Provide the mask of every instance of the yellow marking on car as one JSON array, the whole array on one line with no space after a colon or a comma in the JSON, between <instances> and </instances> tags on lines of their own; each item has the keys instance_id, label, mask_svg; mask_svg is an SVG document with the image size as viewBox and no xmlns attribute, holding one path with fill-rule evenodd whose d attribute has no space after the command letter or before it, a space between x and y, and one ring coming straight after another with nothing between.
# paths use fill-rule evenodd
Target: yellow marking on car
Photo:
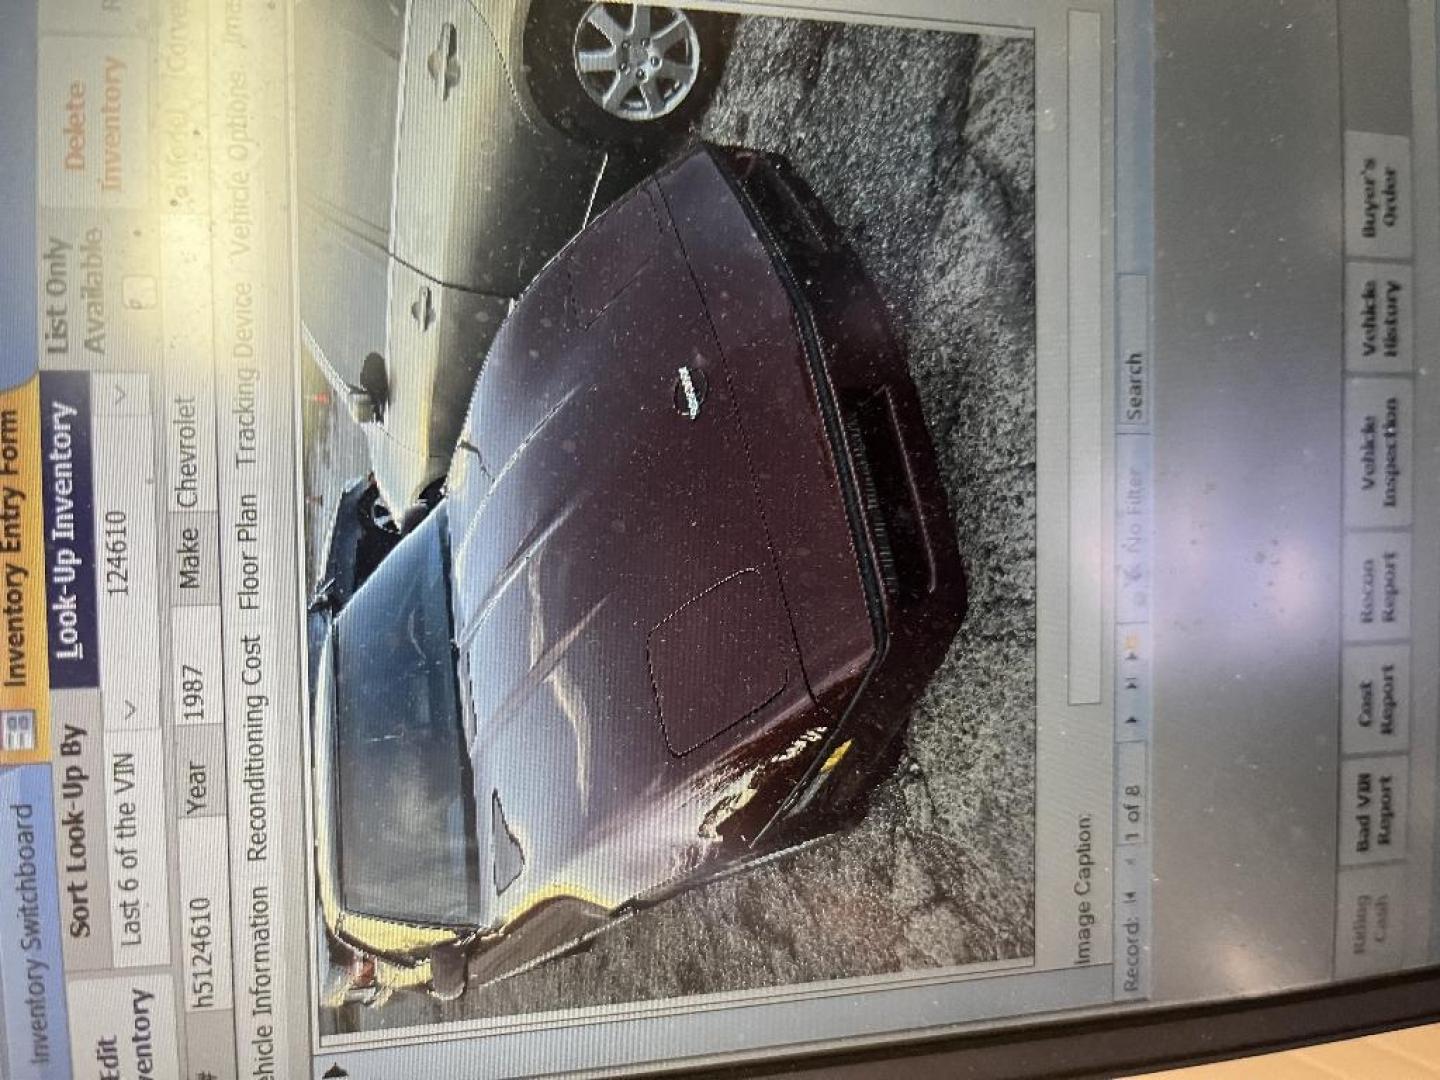
<instances>
[{"instance_id":1,"label":"yellow marking on car","mask_svg":"<svg viewBox=\"0 0 1440 1080\"><path fill-rule=\"evenodd\" d=\"M833 750L822 765L820 770L821 774L828 774L838 766L850 749L853 743L853 739L848 739Z\"/></svg>"},{"instance_id":2,"label":"yellow marking on car","mask_svg":"<svg viewBox=\"0 0 1440 1080\"><path fill-rule=\"evenodd\" d=\"M342 911L335 929L341 936L371 953L392 958L418 957L438 943L456 940L459 935L455 929L420 926L348 911Z\"/></svg>"},{"instance_id":3,"label":"yellow marking on car","mask_svg":"<svg viewBox=\"0 0 1440 1080\"><path fill-rule=\"evenodd\" d=\"M524 897L504 920L504 928L507 929L519 919L545 902L558 899L575 899L607 911L613 910L619 902L610 902L595 892L584 887L564 884L553 884L542 888Z\"/></svg>"}]
</instances>

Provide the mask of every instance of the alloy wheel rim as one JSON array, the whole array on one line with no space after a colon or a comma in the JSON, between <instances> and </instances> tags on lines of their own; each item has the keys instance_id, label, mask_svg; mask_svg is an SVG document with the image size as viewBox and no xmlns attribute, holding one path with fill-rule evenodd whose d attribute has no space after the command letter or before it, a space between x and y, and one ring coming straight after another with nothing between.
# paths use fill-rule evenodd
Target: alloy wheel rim
<instances>
[{"instance_id":1,"label":"alloy wheel rim","mask_svg":"<svg viewBox=\"0 0 1440 1080\"><path fill-rule=\"evenodd\" d=\"M588 96L608 114L625 120L641 122L657 120L678 108L695 86L700 72L701 50L694 24L685 12L672 8L594 2L582 15L573 38L574 70Z\"/></svg>"}]
</instances>

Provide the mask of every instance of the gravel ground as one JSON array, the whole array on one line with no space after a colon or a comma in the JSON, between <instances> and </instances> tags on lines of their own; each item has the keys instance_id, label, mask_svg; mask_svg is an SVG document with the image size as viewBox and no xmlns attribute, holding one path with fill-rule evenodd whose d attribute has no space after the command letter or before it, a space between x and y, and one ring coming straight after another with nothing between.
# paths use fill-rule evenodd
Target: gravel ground
<instances>
[{"instance_id":1,"label":"gravel ground","mask_svg":"<svg viewBox=\"0 0 1440 1080\"><path fill-rule=\"evenodd\" d=\"M1028 957L1033 944L1035 471L1033 48L1028 41L750 17L740 23L724 80L701 129L710 140L780 151L813 187L847 235L887 302L925 406L951 500L972 591L966 625L910 725L902 767L876 793L870 813L857 829L744 874L680 896L619 926L585 951L443 1006L421 996L397 996L382 1010L347 1009L333 1018L341 1029L411 1024L635 1001ZM335 487L334 470L354 460L349 436L324 422L337 447L311 465L317 485Z\"/></svg>"}]
</instances>

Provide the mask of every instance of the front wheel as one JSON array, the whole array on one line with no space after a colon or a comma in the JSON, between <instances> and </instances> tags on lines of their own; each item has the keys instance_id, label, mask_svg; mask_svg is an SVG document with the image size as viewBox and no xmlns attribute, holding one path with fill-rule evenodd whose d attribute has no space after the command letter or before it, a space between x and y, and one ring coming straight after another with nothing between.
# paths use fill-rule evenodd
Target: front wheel
<instances>
[{"instance_id":1,"label":"front wheel","mask_svg":"<svg viewBox=\"0 0 1440 1080\"><path fill-rule=\"evenodd\" d=\"M734 17L670 7L610 3L570 4L557 0L537 0L531 13L523 45L533 98L555 125L573 136L603 146L642 147L677 142L689 135L718 84L728 50Z\"/></svg>"}]
</instances>

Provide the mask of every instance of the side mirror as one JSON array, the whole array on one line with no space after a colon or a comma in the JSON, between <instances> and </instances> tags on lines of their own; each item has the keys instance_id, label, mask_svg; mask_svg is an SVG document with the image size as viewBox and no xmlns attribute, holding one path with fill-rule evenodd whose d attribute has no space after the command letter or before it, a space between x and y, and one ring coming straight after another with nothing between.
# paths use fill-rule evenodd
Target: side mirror
<instances>
[{"instance_id":1,"label":"side mirror","mask_svg":"<svg viewBox=\"0 0 1440 1080\"><path fill-rule=\"evenodd\" d=\"M438 944L432 948L429 956L431 972L431 990L435 997L442 1001L454 1001L461 997L465 990L468 979L469 942L450 941Z\"/></svg>"},{"instance_id":2,"label":"side mirror","mask_svg":"<svg viewBox=\"0 0 1440 1080\"><path fill-rule=\"evenodd\" d=\"M365 424L377 422L380 418L380 411L370 394L362 389L355 387L346 387L346 402L347 410L352 420L358 424Z\"/></svg>"},{"instance_id":3,"label":"side mirror","mask_svg":"<svg viewBox=\"0 0 1440 1080\"><path fill-rule=\"evenodd\" d=\"M357 407L370 413L369 420L356 419L360 423L382 421L390 399L390 389L385 358L379 353L371 352L366 357L361 367L358 387L351 388L351 408L353 417Z\"/></svg>"}]
</instances>

